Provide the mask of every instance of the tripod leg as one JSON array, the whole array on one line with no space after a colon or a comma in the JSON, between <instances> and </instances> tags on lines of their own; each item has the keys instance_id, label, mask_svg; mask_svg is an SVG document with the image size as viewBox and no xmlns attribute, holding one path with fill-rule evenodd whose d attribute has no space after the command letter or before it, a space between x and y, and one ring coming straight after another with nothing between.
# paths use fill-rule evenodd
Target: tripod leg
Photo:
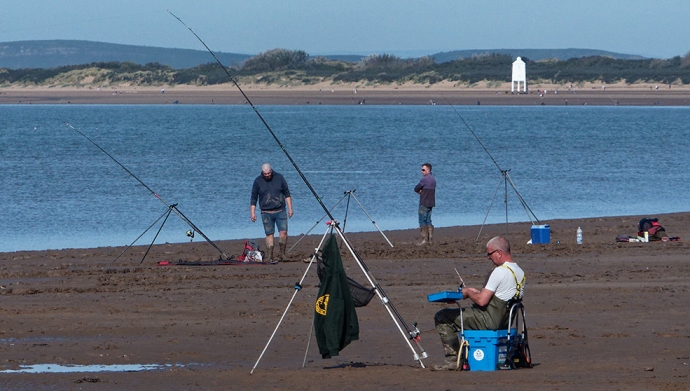
<instances>
[{"instance_id":1,"label":"tripod leg","mask_svg":"<svg viewBox=\"0 0 690 391\"><path fill-rule=\"evenodd\" d=\"M291 247L286 252L288 253L303 239L315 228L316 228L321 221L328 216L328 214L324 214L322 218L317 221L305 234L301 236L299 240ZM347 191L346 194L328 211L330 212L338 206L343 200L347 195Z\"/></svg>"},{"instance_id":2,"label":"tripod leg","mask_svg":"<svg viewBox=\"0 0 690 391\"><path fill-rule=\"evenodd\" d=\"M170 213L169 211L166 211L157 219L128 246L112 261L108 264L108 266L112 265L114 263L127 251L145 234L162 218Z\"/></svg>"},{"instance_id":3,"label":"tripod leg","mask_svg":"<svg viewBox=\"0 0 690 391\"><path fill-rule=\"evenodd\" d=\"M353 193L352 195L353 197L362 210L366 215L381 234L387 242L391 247L395 247L393 245L383 232L381 230L376 223L371 217L359 201Z\"/></svg>"},{"instance_id":4,"label":"tripod leg","mask_svg":"<svg viewBox=\"0 0 690 391\"><path fill-rule=\"evenodd\" d=\"M172 207L170 207L164 220L158 230L151 243L147 249L145 253L140 262L140 264L143 263L143 262L151 248L161 231L169 216L172 211Z\"/></svg>"},{"instance_id":5,"label":"tripod leg","mask_svg":"<svg viewBox=\"0 0 690 391\"><path fill-rule=\"evenodd\" d=\"M344 235L336 225L335 229L342 241L346 246L365 276L379 298L411 350L415 361L418 361L422 368L425 368L422 359L427 358L428 355L419 342L420 338L420 334L417 328L412 329L409 327L381 287L375 279L362 259L352 247L350 243ZM411 340L414 341L420 351L419 354L412 344Z\"/></svg>"},{"instance_id":6,"label":"tripod leg","mask_svg":"<svg viewBox=\"0 0 690 391\"><path fill-rule=\"evenodd\" d=\"M305 353L303 361L303 368L305 367L308 353L310 346L311 339L314 332L314 319L312 319L310 330L308 337L308 341L306 349L305 348ZM313 318L316 316L314 315L312 318Z\"/></svg>"},{"instance_id":7,"label":"tripod leg","mask_svg":"<svg viewBox=\"0 0 690 391\"><path fill-rule=\"evenodd\" d=\"M501 178L494 193L494 195L491 202L486 214L483 222L481 226L478 234L474 242L478 242L482 230L485 224L491 209L495 200L502 181L504 180Z\"/></svg>"},{"instance_id":8,"label":"tripod leg","mask_svg":"<svg viewBox=\"0 0 690 391\"><path fill-rule=\"evenodd\" d=\"M253 374L253 373L269 346L271 342L283 321L287 313L297 294L301 290L301 286L313 262L316 257L316 253L323 244L330 230L331 232L333 227L329 225L329 226L324 234L320 243L311 259L311 260L308 266L299 282L295 284L295 291L280 319L268 341L252 369L249 374Z\"/></svg>"},{"instance_id":9,"label":"tripod leg","mask_svg":"<svg viewBox=\"0 0 690 391\"><path fill-rule=\"evenodd\" d=\"M349 210L350 198L351 195L352 197L352 191L347 191L349 192L346 192L348 198L347 198L345 214L343 221L343 225L342 229L344 233L348 214Z\"/></svg>"},{"instance_id":10,"label":"tripod leg","mask_svg":"<svg viewBox=\"0 0 690 391\"><path fill-rule=\"evenodd\" d=\"M540 221L539 220L535 214L533 212L526 202L522 197L516 188L509 175L507 175L507 180L510 185L515 192L525 211L533 224L534 224L535 219L538 223ZM534 219L531 218L533 217Z\"/></svg>"},{"instance_id":11,"label":"tripod leg","mask_svg":"<svg viewBox=\"0 0 690 391\"><path fill-rule=\"evenodd\" d=\"M232 257L229 256L223 251L212 241L177 208L177 204L170 205L171 211L173 211L195 231L198 233L212 246L223 256L229 261Z\"/></svg>"}]
</instances>

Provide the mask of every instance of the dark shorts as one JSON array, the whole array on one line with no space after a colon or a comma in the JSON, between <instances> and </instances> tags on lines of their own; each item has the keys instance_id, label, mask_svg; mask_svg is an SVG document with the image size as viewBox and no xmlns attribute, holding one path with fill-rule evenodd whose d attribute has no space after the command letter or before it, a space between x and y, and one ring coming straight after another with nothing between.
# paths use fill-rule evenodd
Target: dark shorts
<instances>
[{"instance_id":1,"label":"dark shorts","mask_svg":"<svg viewBox=\"0 0 690 391\"><path fill-rule=\"evenodd\" d=\"M287 214L286 209L282 210L274 213L261 212L262 221L264 226L265 233L268 237L268 235L273 235L275 231L275 227L277 226L278 231L288 231L288 218Z\"/></svg>"}]
</instances>

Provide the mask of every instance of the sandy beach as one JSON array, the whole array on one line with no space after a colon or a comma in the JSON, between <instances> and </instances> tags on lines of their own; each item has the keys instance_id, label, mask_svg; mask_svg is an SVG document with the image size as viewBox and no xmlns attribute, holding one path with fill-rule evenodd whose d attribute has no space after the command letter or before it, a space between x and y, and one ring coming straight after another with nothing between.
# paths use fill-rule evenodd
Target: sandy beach
<instances>
[{"instance_id":1,"label":"sandy beach","mask_svg":"<svg viewBox=\"0 0 690 391\"><path fill-rule=\"evenodd\" d=\"M0 373L0 388L16 390L83 389L212 390L234 389L309 390L452 390L469 388L494 389L568 390L587 389L677 390L690 388L690 337L686 309L690 303L689 257L690 212L656 215L669 236L680 236L679 242L616 243L617 234L635 235L640 216L545 221L551 228L551 243L530 245L530 223L436 228L434 247L416 246L418 230L384 231L395 247L390 247L378 232L352 233L347 236L408 324L418 322L429 366L443 362L443 352L433 325L433 314L444 305L426 301L428 293L457 288L456 267L469 286L480 286L491 265L485 256L485 242L495 235L506 235L512 243L514 257L528 275L525 301L534 368L511 371L481 372L436 372L420 367L379 299L358 310L361 337L332 359L320 359L314 338L307 352L313 308L318 282L315 269L303 262L322 238L321 234L305 237L290 253L291 261L275 265L157 266L157 261L213 261L219 253L204 241L179 244L156 244L141 264L145 247L135 247L111 265L124 248L73 249L0 253L2 311L0 319L0 369L6 371L37 364L86 365L156 364L169 366L159 370L129 372ZM307 272L307 277L255 373L249 374L294 293L294 284ZM364 276L350 255L343 250L343 261L349 276L365 284ZM242 240L216 242L226 253L236 255L242 251ZM584 244L574 243L577 226L584 230Z\"/></svg>"},{"instance_id":2,"label":"sandy beach","mask_svg":"<svg viewBox=\"0 0 690 391\"><path fill-rule=\"evenodd\" d=\"M511 93L510 82L497 86L480 83L471 87L444 82L432 85L407 84L401 85L322 84L282 87L277 85L251 84L240 86L254 105L271 105L275 104L292 105L316 104L333 105L363 104L376 105L425 105L432 104L447 105L559 105L684 106L690 105L690 86L673 86L650 84L626 84L606 85L591 83L572 87L563 85L541 84L531 84L529 94ZM233 84L224 84L219 86L198 87L185 85L153 87L112 86L104 87L93 86L73 87L0 87L0 104L246 104L246 100Z\"/></svg>"}]
</instances>

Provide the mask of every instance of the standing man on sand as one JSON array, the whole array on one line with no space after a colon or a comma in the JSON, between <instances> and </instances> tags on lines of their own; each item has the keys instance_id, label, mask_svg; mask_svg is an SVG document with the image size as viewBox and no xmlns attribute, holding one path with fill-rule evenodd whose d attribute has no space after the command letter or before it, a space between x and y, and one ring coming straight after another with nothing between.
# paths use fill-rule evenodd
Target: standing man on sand
<instances>
[{"instance_id":1,"label":"standing man on sand","mask_svg":"<svg viewBox=\"0 0 690 391\"><path fill-rule=\"evenodd\" d=\"M419 223L423 240L418 245L432 244L433 234L433 227L431 218L432 210L435 205L435 199L436 181L432 173L432 165L429 163L424 163L421 168L421 171L423 176L418 184L414 187L414 191L420 195L419 210L418 209L419 219Z\"/></svg>"},{"instance_id":2,"label":"standing man on sand","mask_svg":"<svg viewBox=\"0 0 690 391\"><path fill-rule=\"evenodd\" d=\"M508 329L508 301L522 299L524 293L525 279L524 271L514 262L511 254L509 242L504 237L496 236L489 241L486 246L487 252L486 256L490 259L495 267L487 279L484 286L481 290L475 288L463 287L462 291L463 299L468 298L472 301L472 307L462 308L445 308L437 312L434 317L436 331L439 333L444 350L445 360L443 366L435 366L436 370L456 370L459 348L458 333L463 325L465 330L489 330Z\"/></svg>"},{"instance_id":3,"label":"standing man on sand","mask_svg":"<svg viewBox=\"0 0 690 391\"><path fill-rule=\"evenodd\" d=\"M262 220L266 236L267 256L267 262L273 261L275 227L277 226L279 232L280 260L287 260L286 253L288 233L288 221L293 215L292 201L288 185L284 177L280 174L272 170L270 163L263 163L261 175L257 177L254 181L251 194L250 209L250 217L252 222L256 222L256 205L259 200Z\"/></svg>"}]
</instances>

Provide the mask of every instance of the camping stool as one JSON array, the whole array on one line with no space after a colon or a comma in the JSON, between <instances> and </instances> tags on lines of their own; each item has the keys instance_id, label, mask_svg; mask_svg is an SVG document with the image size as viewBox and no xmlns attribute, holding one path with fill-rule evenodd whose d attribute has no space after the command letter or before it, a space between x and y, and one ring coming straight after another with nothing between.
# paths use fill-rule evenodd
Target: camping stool
<instances>
[{"instance_id":1,"label":"camping stool","mask_svg":"<svg viewBox=\"0 0 690 391\"><path fill-rule=\"evenodd\" d=\"M468 359L469 368L462 368L463 370L478 371L494 371L498 369L513 369L526 366L525 361L531 368L531 357L527 343L527 331L524 306L520 300L512 300L508 303L509 309L508 329L495 330L464 330L462 326L459 335L461 342L461 349L465 341L469 344Z\"/></svg>"}]
</instances>

